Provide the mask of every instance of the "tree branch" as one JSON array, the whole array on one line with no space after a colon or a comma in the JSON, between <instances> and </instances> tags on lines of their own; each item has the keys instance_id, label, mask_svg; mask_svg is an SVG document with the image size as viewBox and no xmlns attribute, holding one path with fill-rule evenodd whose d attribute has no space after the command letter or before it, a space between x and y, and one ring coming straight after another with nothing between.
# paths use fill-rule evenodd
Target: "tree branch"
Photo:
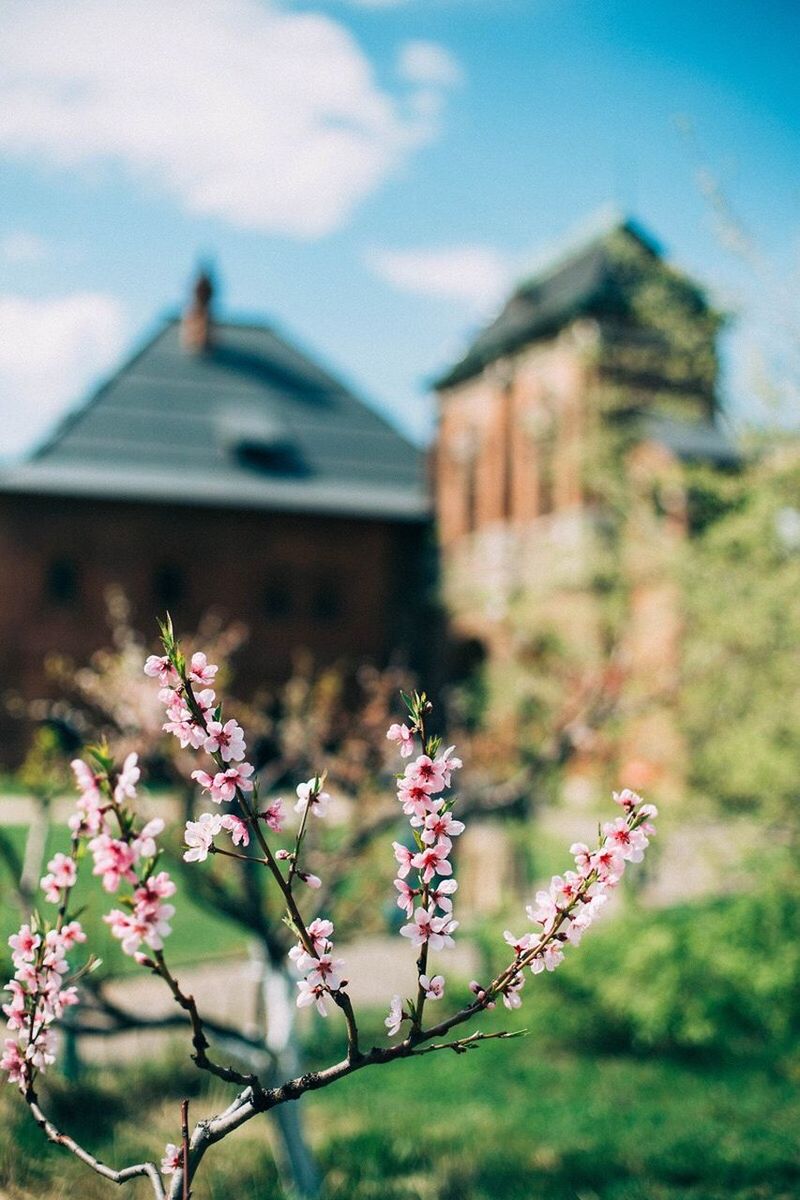
<instances>
[{"instance_id":1,"label":"tree branch","mask_svg":"<svg viewBox=\"0 0 800 1200\"><path fill-rule=\"evenodd\" d=\"M193 996L185 994L169 970L161 951L156 951L154 955L155 963L151 969L166 982L177 1004L188 1014L192 1029L192 1042L195 1052L193 1057L198 1067L208 1071L224 1081L251 1088L255 1096L260 1096L264 1090L256 1073L244 1074L231 1067L224 1067L211 1060L207 1053L209 1043L204 1032L204 1025Z\"/></svg>"},{"instance_id":2,"label":"tree branch","mask_svg":"<svg viewBox=\"0 0 800 1200\"><path fill-rule=\"evenodd\" d=\"M84 1004L82 1008L88 1010L88 1014L96 1014L109 1018L112 1024L98 1025L76 1022L71 1025L72 1030L80 1036L110 1037L123 1032L142 1030L156 1031L184 1027L192 1022L188 1011L152 1018L140 1016L129 1011L108 998L103 992L103 983L87 976L84 986L90 992L94 1004L90 1007ZM234 1047L238 1047L243 1055L258 1055L263 1057L265 1067L275 1063L275 1055L269 1050L261 1039L249 1036L240 1030L223 1024L207 1017L202 1017L203 1029L222 1042L229 1042Z\"/></svg>"},{"instance_id":3,"label":"tree branch","mask_svg":"<svg viewBox=\"0 0 800 1200\"><path fill-rule=\"evenodd\" d=\"M98 1174L112 1182L120 1185L138 1177L145 1176L149 1179L156 1200L167 1200L160 1174L154 1163L148 1162L132 1165L118 1171L108 1166L81 1146L70 1136L60 1131L45 1115L39 1105L37 1097L32 1088L24 1096L36 1122L51 1142L67 1149Z\"/></svg>"}]
</instances>

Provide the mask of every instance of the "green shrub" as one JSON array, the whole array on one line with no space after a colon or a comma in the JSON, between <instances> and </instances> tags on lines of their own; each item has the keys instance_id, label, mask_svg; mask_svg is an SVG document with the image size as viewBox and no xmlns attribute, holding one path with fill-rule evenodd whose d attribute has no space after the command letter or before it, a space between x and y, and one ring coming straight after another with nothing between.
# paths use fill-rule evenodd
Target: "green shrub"
<instances>
[{"instance_id":1,"label":"green shrub","mask_svg":"<svg viewBox=\"0 0 800 1200\"><path fill-rule=\"evenodd\" d=\"M781 1053L800 1031L800 912L797 877L773 877L761 891L653 912L634 908L594 929L554 975L529 982L526 1009L534 1032L562 1041L615 1050L700 1051L712 1054Z\"/></svg>"}]
</instances>

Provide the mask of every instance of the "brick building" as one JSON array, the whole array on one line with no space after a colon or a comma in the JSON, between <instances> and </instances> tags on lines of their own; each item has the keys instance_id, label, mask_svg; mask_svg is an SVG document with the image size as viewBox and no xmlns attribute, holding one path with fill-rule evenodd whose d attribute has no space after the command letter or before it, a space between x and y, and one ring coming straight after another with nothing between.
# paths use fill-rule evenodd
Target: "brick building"
<instances>
[{"instance_id":1,"label":"brick building","mask_svg":"<svg viewBox=\"0 0 800 1200\"><path fill-rule=\"evenodd\" d=\"M45 692L44 659L54 649L80 662L107 640L104 594L109 584L121 585L130 602L135 625L148 631L167 607L180 627L190 628L210 609L246 622L252 634L236 665L242 691L286 677L295 650L307 647L319 663L367 658L379 662L412 648L415 605L424 591L418 572L430 520L423 456L371 408L271 326L212 321L210 282L201 276L190 311L181 319L172 319L84 405L71 414L29 461L0 475L0 675L4 688L17 688L30 697ZM7 756L13 736L7 733L3 750Z\"/></svg>"},{"instance_id":2,"label":"brick building","mask_svg":"<svg viewBox=\"0 0 800 1200\"><path fill-rule=\"evenodd\" d=\"M716 338L721 322L698 286L666 263L655 241L632 221L618 221L517 287L494 321L478 335L462 359L437 382L439 420L435 480L444 600L453 631L484 658L491 713L513 738L521 714L543 700L536 653L546 631L558 636L574 666L601 669L612 639L606 595L625 596L625 614L617 623L616 660L626 674L626 693L639 715L626 723L616 752L625 761L626 744L650 764L663 792L680 785L681 748L671 710L679 660L680 610L675 551L692 524L683 465L697 462L728 470L736 464L737 454L719 419Z\"/></svg>"}]
</instances>

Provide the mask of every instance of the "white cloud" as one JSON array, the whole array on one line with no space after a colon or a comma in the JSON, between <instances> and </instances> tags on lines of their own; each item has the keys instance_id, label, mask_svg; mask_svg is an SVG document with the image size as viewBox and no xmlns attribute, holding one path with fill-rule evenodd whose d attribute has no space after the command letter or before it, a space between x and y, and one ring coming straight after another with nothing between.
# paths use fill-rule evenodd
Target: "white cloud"
<instances>
[{"instance_id":1,"label":"white cloud","mask_svg":"<svg viewBox=\"0 0 800 1200\"><path fill-rule=\"evenodd\" d=\"M83 390L98 373L107 370L116 362L123 344L123 313L119 302L110 295L91 292L78 292L58 297L33 299L11 294L0 294L0 430L0 456L6 457L27 449L43 435L68 402L78 399Z\"/></svg>"},{"instance_id":2,"label":"white cloud","mask_svg":"<svg viewBox=\"0 0 800 1200\"><path fill-rule=\"evenodd\" d=\"M119 166L151 187L172 194L190 213L222 219L238 226L308 237L322 235L342 225L355 207L395 170L415 147L435 136L437 125L414 104L414 94L395 97L377 85L370 63L343 25L320 13L289 11L277 0L109 0L5 0L0 48L0 147L7 155L61 168ZM450 83L440 68L437 87Z\"/></svg>"},{"instance_id":3,"label":"white cloud","mask_svg":"<svg viewBox=\"0 0 800 1200\"><path fill-rule=\"evenodd\" d=\"M40 236L21 230L11 232L0 238L0 257L10 264L28 264L42 261L47 255L47 244Z\"/></svg>"},{"instance_id":4,"label":"white cloud","mask_svg":"<svg viewBox=\"0 0 800 1200\"><path fill-rule=\"evenodd\" d=\"M438 43L420 40L406 42L401 48L398 57L398 70L401 77L410 83L445 88L458 85L462 81L463 75L460 65L451 53Z\"/></svg>"},{"instance_id":5,"label":"white cloud","mask_svg":"<svg viewBox=\"0 0 800 1200\"><path fill-rule=\"evenodd\" d=\"M512 265L506 257L491 247L467 244L447 247L416 248L403 250L373 249L366 256L367 263L378 276L398 289L417 295L461 303L477 309L488 309L498 302L510 285L512 277Z\"/></svg>"}]
</instances>

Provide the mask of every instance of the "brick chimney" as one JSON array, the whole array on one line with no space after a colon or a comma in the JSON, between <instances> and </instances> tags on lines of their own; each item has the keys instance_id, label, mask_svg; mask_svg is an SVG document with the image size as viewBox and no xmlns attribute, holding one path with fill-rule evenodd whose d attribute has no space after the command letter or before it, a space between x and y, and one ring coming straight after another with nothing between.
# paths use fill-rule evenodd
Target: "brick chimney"
<instances>
[{"instance_id":1,"label":"brick chimney","mask_svg":"<svg viewBox=\"0 0 800 1200\"><path fill-rule=\"evenodd\" d=\"M191 302L184 312L181 329L181 341L184 348L191 353L202 353L208 350L211 344L212 322L211 303L214 292L213 280L208 272L202 269L199 273L194 284Z\"/></svg>"}]
</instances>

